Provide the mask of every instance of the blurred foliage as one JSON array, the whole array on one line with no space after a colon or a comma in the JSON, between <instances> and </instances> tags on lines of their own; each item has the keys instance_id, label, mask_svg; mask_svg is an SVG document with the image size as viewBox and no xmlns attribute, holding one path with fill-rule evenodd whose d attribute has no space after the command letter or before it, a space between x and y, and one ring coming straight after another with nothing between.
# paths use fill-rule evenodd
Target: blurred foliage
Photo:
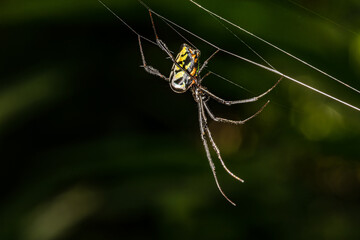
<instances>
[{"instance_id":1,"label":"blurred foliage","mask_svg":"<svg viewBox=\"0 0 360 240\"><path fill-rule=\"evenodd\" d=\"M174 94L164 81L148 74L139 67L141 63L136 36L96 1L5 0L0 3L1 60L0 77L0 150L1 162L0 239L40 240L69 239L354 239L360 239L359 225L360 205L360 113L291 82L285 80L267 97L272 101L261 115L241 127L210 123L210 127L230 169L246 180L242 185L226 174L214 157L220 183L227 195L239 205L232 207L217 190L200 140L196 107L190 94ZM360 4L359 0L285 1L243 0L199 1L199 3L360 90ZM187 1L147 0L148 4L157 12L223 48L257 61L261 61L214 19ZM213 76L208 77L204 83L214 93L228 99L246 98L262 93L276 81L277 76L220 53L208 64L210 69L244 87L246 91ZM291 76L359 107L359 95L235 29L231 29L278 69ZM104 2L139 32L152 39L153 35L147 11L135 0L109 0ZM210 102L216 115L235 119L244 118L254 113L267 99L231 108ZM144 49L147 61L167 75L172 64L156 46L144 42ZM155 18L160 37L175 53L184 40L159 19ZM214 51L210 46L184 33L201 51L204 59Z\"/></svg>"}]
</instances>

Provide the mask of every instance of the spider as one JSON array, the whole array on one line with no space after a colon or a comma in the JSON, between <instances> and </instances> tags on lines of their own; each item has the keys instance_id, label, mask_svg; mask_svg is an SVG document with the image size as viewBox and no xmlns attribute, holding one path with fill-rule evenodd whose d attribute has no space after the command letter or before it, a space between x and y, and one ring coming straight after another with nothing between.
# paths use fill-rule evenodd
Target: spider
<instances>
[{"instance_id":1,"label":"spider","mask_svg":"<svg viewBox=\"0 0 360 240\"><path fill-rule=\"evenodd\" d=\"M215 116L210 109L207 103L211 98L220 103L228 106L238 104L254 102L266 95L279 84L283 76L270 88L262 94L255 97L240 100L230 101L225 100L215 95L202 85L202 81L212 72L207 73L201 77L201 74L209 62L219 51L218 49L200 65L199 61L201 53L200 50L185 43L183 43L178 54L175 58L172 53L163 41L158 36L152 15L152 10L146 6L143 2L138 1L148 9L151 22L156 41L156 43L140 35L127 24L103 3L99 0L97 0L119 19L137 35L140 53L144 70L149 73L163 79L169 83L171 89L176 93L183 93L190 91L197 105L200 130L200 136L217 186L220 192L228 202L229 201L232 205L237 206L225 194L221 188L216 175L215 167L210 153L208 141L211 145L226 172L239 181L244 183L244 180L238 177L227 168L221 156L220 151L213 138L210 130L208 126L208 116L214 121L224 123L228 123L238 125L243 124L256 116L263 111L270 101L269 100L254 114L243 120L232 120ZM147 64L143 50L141 39L144 39L157 45L160 49L166 53L173 63L169 77L167 77L155 68Z\"/></svg>"}]
</instances>

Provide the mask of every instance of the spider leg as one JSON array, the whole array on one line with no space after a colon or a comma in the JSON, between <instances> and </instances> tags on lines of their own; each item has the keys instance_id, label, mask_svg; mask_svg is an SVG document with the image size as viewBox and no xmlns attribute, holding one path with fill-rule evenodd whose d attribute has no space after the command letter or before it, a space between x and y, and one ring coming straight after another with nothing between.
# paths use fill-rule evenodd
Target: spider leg
<instances>
[{"instance_id":1,"label":"spider leg","mask_svg":"<svg viewBox=\"0 0 360 240\"><path fill-rule=\"evenodd\" d=\"M213 139L211 132L207 125L207 124L204 125L204 130L206 131L207 135L212 146L217 155L218 159L219 159L224 169L233 177L241 182L244 182L244 180L238 177L227 168L221 156L220 151L215 142ZM203 106L205 105L206 107L206 103L203 103L201 100L201 112L204 119L206 119L206 118ZM205 124L206 122L206 120L204 120ZM209 115L212 117L210 114Z\"/></svg>"},{"instance_id":2,"label":"spider leg","mask_svg":"<svg viewBox=\"0 0 360 240\"><path fill-rule=\"evenodd\" d=\"M189 75L186 70L182 69L184 68L180 66L178 62L176 62L172 53L163 41L159 39L153 19L151 10L149 10L149 15L151 20L152 26L156 40L156 43L160 49L164 51L176 66L181 69L189 76L194 80L196 80L194 77ZM156 69L150 66L145 69L145 70L151 74L157 75L158 76L164 79L169 82L170 80L164 76ZM142 52L142 48L140 45L141 52ZM144 58L142 53L143 61L144 61ZM140 43L140 39L139 37L139 41Z\"/></svg>"},{"instance_id":3,"label":"spider leg","mask_svg":"<svg viewBox=\"0 0 360 240\"><path fill-rule=\"evenodd\" d=\"M151 10L149 10L149 15L151 20L152 26L156 40L156 42L160 49L164 51L170 58L171 60L172 58L173 62L175 61L173 55L172 55L170 50L169 49L163 41L159 39L155 26L154 21L153 19Z\"/></svg>"},{"instance_id":4,"label":"spider leg","mask_svg":"<svg viewBox=\"0 0 360 240\"><path fill-rule=\"evenodd\" d=\"M205 60L201 67L199 71L199 75L201 73L204 68L205 68L208 63L215 55L217 53L221 50L217 49L206 61Z\"/></svg>"},{"instance_id":5,"label":"spider leg","mask_svg":"<svg viewBox=\"0 0 360 240\"><path fill-rule=\"evenodd\" d=\"M215 166L212 160L208 145L204 128L204 124L203 113L202 104L200 103L201 99L198 103L199 121L200 125L201 139L203 143L210 166L217 186L219 190L226 200L227 199L232 205L236 206L236 204L229 199L224 193L221 188L216 175Z\"/></svg>"},{"instance_id":6,"label":"spider leg","mask_svg":"<svg viewBox=\"0 0 360 240\"><path fill-rule=\"evenodd\" d=\"M228 101L221 98L212 93L205 88L201 86L199 86L200 89L207 94L212 98L220 103L221 103L228 106L236 104L247 103L256 101L267 94L277 86L282 79L284 77L281 77L272 87L262 94L252 98L239 100L232 101Z\"/></svg>"},{"instance_id":7,"label":"spider leg","mask_svg":"<svg viewBox=\"0 0 360 240\"><path fill-rule=\"evenodd\" d=\"M141 55L143 65L140 67L143 67L147 73L157 76L169 82L169 79L162 74L161 75L160 71L155 68L151 66L147 65L143 51L141 41L141 39L140 34L138 37L139 47Z\"/></svg>"},{"instance_id":8,"label":"spider leg","mask_svg":"<svg viewBox=\"0 0 360 240\"><path fill-rule=\"evenodd\" d=\"M243 124L251 119L255 117L262 112L265 107L267 106L270 101L267 101L256 113L247 118L243 120L237 120L239 121L217 117L213 114L208 106L205 102L203 104L208 114L213 120L217 122L228 123L238 125Z\"/></svg>"},{"instance_id":9,"label":"spider leg","mask_svg":"<svg viewBox=\"0 0 360 240\"><path fill-rule=\"evenodd\" d=\"M213 72L208 72L202 77L201 78L199 81L201 83L203 80L204 79L212 73Z\"/></svg>"},{"instance_id":10,"label":"spider leg","mask_svg":"<svg viewBox=\"0 0 360 240\"><path fill-rule=\"evenodd\" d=\"M181 66L180 66L178 62L176 62L172 53L166 45L161 39L159 39L154 22L152 15L152 12L149 8L149 15L151 20L152 26L156 40L156 43L160 49L164 51L176 66L180 69L181 69L190 77L195 81L198 80L193 76L192 76ZM155 75L158 75L159 73L160 72L153 68L148 70L152 71L151 72L155 71ZM168 77L166 80L169 81ZM215 55L216 51L213 55Z\"/></svg>"}]
</instances>

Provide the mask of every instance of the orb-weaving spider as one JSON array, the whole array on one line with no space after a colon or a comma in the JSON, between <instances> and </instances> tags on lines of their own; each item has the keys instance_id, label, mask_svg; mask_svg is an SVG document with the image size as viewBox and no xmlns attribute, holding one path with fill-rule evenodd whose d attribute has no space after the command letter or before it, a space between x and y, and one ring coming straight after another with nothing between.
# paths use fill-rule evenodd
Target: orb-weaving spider
<instances>
[{"instance_id":1,"label":"orb-weaving spider","mask_svg":"<svg viewBox=\"0 0 360 240\"><path fill-rule=\"evenodd\" d=\"M99 2L113 14L138 36L138 41L142 62L142 67L150 74L160 77L169 83L172 90L177 93L184 93L190 90L196 103L197 103L199 119L201 139L204 146L209 163L214 176L215 181L218 188L221 193L231 204L236 205L225 195L220 186L217 178L214 164L212 160L208 145L208 141L210 142L212 147L225 170L234 178L244 183L244 181L231 172L226 166L221 156L220 151L216 144L208 127L208 122L206 114L213 120L217 122L236 124L243 124L258 115L266 107L269 102L268 101L254 114L244 120L237 121L224 118L216 117L211 111L206 102L211 98L222 104L229 106L231 105L245 103L254 102L269 93L281 81L282 77L269 89L261 95L252 98L232 101L225 100L215 95L205 88L202 84L203 79L212 73L210 71L202 77L200 75L208 63L220 50L218 49L200 65L199 60L201 51L185 43L181 47L179 52L175 58L163 41L159 39L152 15L152 10L147 7L144 3L140 2L148 9L152 26L156 40L155 42L148 39L139 34L103 3L99 0ZM141 39L143 39L157 45L160 49L166 53L173 63L169 77L167 77L155 68L147 64L144 55Z\"/></svg>"}]
</instances>

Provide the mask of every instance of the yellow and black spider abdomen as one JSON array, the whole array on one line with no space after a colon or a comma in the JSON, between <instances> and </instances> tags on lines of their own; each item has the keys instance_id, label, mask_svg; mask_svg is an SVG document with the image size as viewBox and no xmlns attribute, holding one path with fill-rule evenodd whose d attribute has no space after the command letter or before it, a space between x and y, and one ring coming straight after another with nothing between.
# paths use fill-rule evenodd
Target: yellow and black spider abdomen
<instances>
[{"instance_id":1,"label":"yellow and black spider abdomen","mask_svg":"<svg viewBox=\"0 0 360 240\"><path fill-rule=\"evenodd\" d=\"M199 64L200 51L197 49L195 49L186 44L183 44L178 54L175 59L176 64L174 63L172 67L169 79L171 89L175 92L180 93L186 92L191 86L191 85L195 83L195 79L197 76Z\"/></svg>"}]
</instances>

